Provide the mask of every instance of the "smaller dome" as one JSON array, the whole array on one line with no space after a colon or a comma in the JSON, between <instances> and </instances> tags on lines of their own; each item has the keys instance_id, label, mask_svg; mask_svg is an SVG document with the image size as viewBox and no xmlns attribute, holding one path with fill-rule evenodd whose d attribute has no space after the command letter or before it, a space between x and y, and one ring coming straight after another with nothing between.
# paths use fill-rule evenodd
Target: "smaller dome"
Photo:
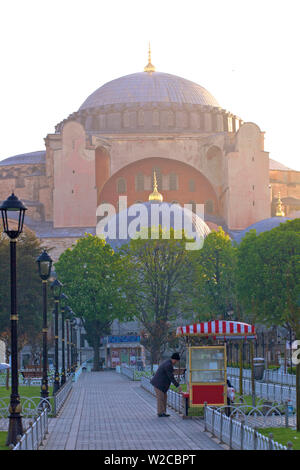
<instances>
[{"instance_id":1,"label":"smaller dome","mask_svg":"<svg viewBox=\"0 0 300 470\"><path fill-rule=\"evenodd\" d=\"M289 220L293 220L293 217L270 217L272 218L265 219L255 223L251 225L242 231L235 235L234 236L234 241L238 243L240 243L246 234L247 233L251 230L255 229L257 235L264 232L271 230L274 228L278 227L280 224L284 223Z\"/></svg>"},{"instance_id":2,"label":"smaller dome","mask_svg":"<svg viewBox=\"0 0 300 470\"><path fill-rule=\"evenodd\" d=\"M106 239L106 242L110 244L113 249L118 249L123 245L127 244L140 233L148 233L148 229L160 226L166 231L173 227L175 234L176 240L176 232L181 234L183 229L187 238L192 240L186 243L187 249L197 249L195 244L193 248L193 241L197 244L198 249L202 247L202 243L204 239L210 232L208 225L197 215L191 211L176 204L155 202L147 202L133 205L111 217L107 220L103 219L103 224L99 223L97 227L97 235Z\"/></svg>"},{"instance_id":3,"label":"smaller dome","mask_svg":"<svg viewBox=\"0 0 300 470\"><path fill-rule=\"evenodd\" d=\"M45 163L45 161L46 151L35 151L37 152L33 152L12 156L0 161L0 166L18 165L25 164L38 164Z\"/></svg>"}]
</instances>

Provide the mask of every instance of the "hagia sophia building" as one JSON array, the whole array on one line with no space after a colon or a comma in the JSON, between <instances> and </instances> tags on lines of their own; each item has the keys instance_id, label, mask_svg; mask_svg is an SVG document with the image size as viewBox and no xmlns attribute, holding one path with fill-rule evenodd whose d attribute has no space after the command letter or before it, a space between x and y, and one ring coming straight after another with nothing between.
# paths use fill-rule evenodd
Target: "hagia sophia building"
<instances>
[{"instance_id":1,"label":"hagia sophia building","mask_svg":"<svg viewBox=\"0 0 300 470\"><path fill-rule=\"evenodd\" d=\"M86 232L95 234L97 222L96 209L102 203L111 203L118 209L119 196L127 196L128 206L138 202L147 202L153 187L153 174L157 179L157 187L165 202L180 204L203 204L205 209L204 220L211 230L220 226L233 238L249 227L270 219L300 216L300 173L270 159L264 148L264 133L256 123L243 121L240 117L222 108L213 95L201 86L181 77L156 71L151 62L150 48L148 62L143 71L124 76L104 84L90 95L79 108L56 126L55 131L46 136L44 150L10 157L0 161L0 200L6 199L13 189L28 209L25 218L25 225L35 232L45 245L54 247L50 255L57 259L62 252ZM278 202L282 208L278 214Z\"/></svg>"}]
</instances>

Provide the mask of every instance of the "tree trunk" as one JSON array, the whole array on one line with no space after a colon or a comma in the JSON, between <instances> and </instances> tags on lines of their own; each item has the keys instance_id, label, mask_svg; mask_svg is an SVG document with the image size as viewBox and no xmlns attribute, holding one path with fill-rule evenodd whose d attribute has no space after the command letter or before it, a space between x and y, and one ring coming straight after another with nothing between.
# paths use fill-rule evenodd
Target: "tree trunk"
<instances>
[{"instance_id":1,"label":"tree trunk","mask_svg":"<svg viewBox=\"0 0 300 470\"><path fill-rule=\"evenodd\" d=\"M94 356L93 367L93 371L100 371L100 356L99 349L99 345L98 343L93 347L94 351Z\"/></svg>"},{"instance_id":2,"label":"tree trunk","mask_svg":"<svg viewBox=\"0 0 300 470\"><path fill-rule=\"evenodd\" d=\"M239 348L239 365L240 369L239 382L239 391L241 397L243 394L243 343L244 342L240 341Z\"/></svg>"}]
</instances>

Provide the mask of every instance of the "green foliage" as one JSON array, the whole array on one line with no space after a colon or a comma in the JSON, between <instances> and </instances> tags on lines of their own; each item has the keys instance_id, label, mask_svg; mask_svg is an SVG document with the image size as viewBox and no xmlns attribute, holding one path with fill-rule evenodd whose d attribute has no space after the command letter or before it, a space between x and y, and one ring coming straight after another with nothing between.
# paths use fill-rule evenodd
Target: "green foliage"
<instances>
[{"instance_id":1,"label":"green foliage","mask_svg":"<svg viewBox=\"0 0 300 470\"><path fill-rule=\"evenodd\" d=\"M235 276L236 248L233 247L229 237L220 227L218 231L211 232L206 238L202 249L192 252L193 266L195 273L193 296L195 309L198 313L198 321L214 319L223 319L227 318L227 311L234 310L237 315Z\"/></svg>"},{"instance_id":2,"label":"green foliage","mask_svg":"<svg viewBox=\"0 0 300 470\"><path fill-rule=\"evenodd\" d=\"M300 232L292 231L293 227L297 228L298 224L294 223L284 228L285 224L279 227L256 236L255 232L249 232L240 244L238 252L238 265L237 272L239 299L248 315L253 317L270 326L286 324L290 325L295 332L299 331L300 308L297 304L297 300L300 294Z\"/></svg>"},{"instance_id":3,"label":"green foliage","mask_svg":"<svg viewBox=\"0 0 300 470\"><path fill-rule=\"evenodd\" d=\"M29 343L34 346L39 347L41 342L42 316L42 286L37 267L36 259L40 254L42 250L41 243L31 231L24 231L18 240L16 246L17 268L17 311L19 316L18 329L18 343L20 348ZM10 325L10 260L9 241L6 236L0 237L0 335L9 345Z\"/></svg>"},{"instance_id":4,"label":"green foliage","mask_svg":"<svg viewBox=\"0 0 300 470\"><path fill-rule=\"evenodd\" d=\"M143 327L141 342L150 353L152 362L157 364L168 344L175 348L177 345L173 327L171 331L171 322L191 310L190 292L186 290L192 279L190 251L186 250L186 245L187 240L183 233L181 240L173 229L170 230L170 239L164 239L164 232L160 227L157 233L157 239L134 239L121 251L128 268L128 274L125 287L128 296L131 300L136 315Z\"/></svg>"},{"instance_id":5,"label":"green foliage","mask_svg":"<svg viewBox=\"0 0 300 470\"><path fill-rule=\"evenodd\" d=\"M73 247L66 250L60 257L55 266L58 277L63 284L63 290L69 299L69 305L78 317L82 319L87 336L87 341L94 349L95 357L94 368L99 369L99 349L101 336L109 334L112 322L116 319L124 321L131 318L130 306L122 287L125 281L126 271L126 264L116 252L103 240L96 236L88 235L83 238L79 239Z\"/></svg>"}]
</instances>

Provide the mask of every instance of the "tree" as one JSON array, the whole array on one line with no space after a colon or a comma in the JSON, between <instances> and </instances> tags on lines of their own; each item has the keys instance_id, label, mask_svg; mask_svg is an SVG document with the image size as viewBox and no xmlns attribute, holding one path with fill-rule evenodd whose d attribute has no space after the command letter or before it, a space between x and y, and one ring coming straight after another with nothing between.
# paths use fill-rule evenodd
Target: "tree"
<instances>
[{"instance_id":1,"label":"tree","mask_svg":"<svg viewBox=\"0 0 300 470\"><path fill-rule=\"evenodd\" d=\"M26 344L37 345L37 348L41 342L42 320L42 294L41 283L36 264L36 259L42 250L41 243L31 231L25 230L19 238L17 242L17 295L18 315L19 319L18 326L18 349L21 350ZM10 264L9 241L3 234L0 238L0 337L2 336L8 346L10 343Z\"/></svg>"},{"instance_id":2,"label":"tree","mask_svg":"<svg viewBox=\"0 0 300 470\"><path fill-rule=\"evenodd\" d=\"M70 306L78 317L82 319L88 342L94 349L94 370L100 370L99 348L102 336L109 334L112 323L115 319L124 320L130 319L130 313L128 303L125 297L122 287L126 273L125 265L119 254L114 252L106 242L96 236L88 235L83 238L79 239L73 247L66 250L60 257L55 266L56 271L60 280L63 284L64 293L68 296Z\"/></svg>"},{"instance_id":3,"label":"tree","mask_svg":"<svg viewBox=\"0 0 300 470\"><path fill-rule=\"evenodd\" d=\"M192 253L192 257L195 274L193 289L194 293L193 297L195 310L199 312L197 320L213 319L227 319L227 312L234 309L237 316L238 308L236 296L235 275L236 249L233 247L229 235L228 237L220 227L219 230L211 232L206 238L202 249Z\"/></svg>"},{"instance_id":4,"label":"tree","mask_svg":"<svg viewBox=\"0 0 300 470\"><path fill-rule=\"evenodd\" d=\"M297 339L300 339L300 306L298 302L300 294L300 221L294 220L257 236L252 230L242 241L238 250L238 267L237 272L239 297L245 310L266 325L276 325L289 324L295 333ZM297 400L297 430L300 431L300 363L296 368Z\"/></svg>"},{"instance_id":5,"label":"tree","mask_svg":"<svg viewBox=\"0 0 300 470\"><path fill-rule=\"evenodd\" d=\"M129 245L123 248L122 255L128 266L128 274L126 282L126 294L131 300L135 313L136 318L141 322L143 329L141 336L141 342L150 353L151 365L159 363L162 355L171 341L174 347L174 328L170 327L174 320L190 311L191 305L190 292L184 288L191 282L192 277L190 257L190 251L185 250L185 244L187 240L183 234L182 239L175 238L173 228L170 229L170 239L163 239L163 232L160 226L158 239L150 239L151 229L149 229L149 239L132 239Z\"/></svg>"}]
</instances>

